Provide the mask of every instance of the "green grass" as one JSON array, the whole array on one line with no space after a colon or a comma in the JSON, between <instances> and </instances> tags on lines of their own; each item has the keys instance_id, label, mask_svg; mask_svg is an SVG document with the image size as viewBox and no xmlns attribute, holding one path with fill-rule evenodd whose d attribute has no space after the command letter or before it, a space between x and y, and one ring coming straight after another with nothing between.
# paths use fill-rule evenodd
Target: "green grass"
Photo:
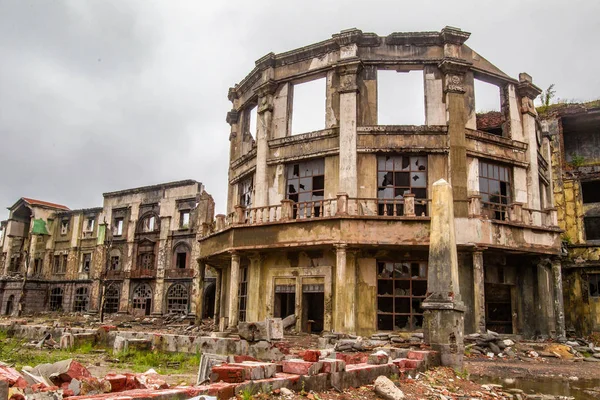
<instances>
[{"instance_id":1,"label":"green grass","mask_svg":"<svg viewBox=\"0 0 600 400\"><path fill-rule=\"evenodd\" d=\"M125 351L114 355L122 366L129 366L130 369L136 372L144 372L151 368L155 369L159 374L176 374L188 372L193 370L195 373L199 365L201 354L199 353L194 354L184 353L170 353L155 351ZM171 364L179 364L178 366L170 365Z\"/></svg>"}]
</instances>

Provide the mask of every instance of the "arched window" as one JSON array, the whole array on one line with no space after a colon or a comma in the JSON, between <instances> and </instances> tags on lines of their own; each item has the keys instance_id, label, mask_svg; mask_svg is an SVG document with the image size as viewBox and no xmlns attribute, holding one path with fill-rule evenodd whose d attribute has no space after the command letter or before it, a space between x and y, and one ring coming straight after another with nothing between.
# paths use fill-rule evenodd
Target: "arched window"
<instances>
[{"instance_id":1,"label":"arched window","mask_svg":"<svg viewBox=\"0 0 600 400\"><path fill-rule=\"evenodd\" d=\"M144 310L144 315L149 315L151 311L152 301L152 290L149 285L144 283L137 286L134 291L133 296L133 309L139 309Z\"/></svg>"},{"instance_id":2,"label":"arched window","mask_svg":"<svg viewBox=\"0 0 600 400\"><path fill-rule=\"evenodd\" d=\"M50 311L58 311L62 310L63 304L63 289L59 287L52 289L50 295Z\"/></svg>"},{"instance_id":3,"label":"arched window","mask_svg":"<svg viewBox=\"0 0 600 400\"><path fill-rule=\"evenodd\" d=\"M104 311L108 314L112 314L117 313L119 308L120 294L119 288L115 286L110 286L105 290Z\"/></svg>"},{"instance_id":4,"label":"arched window","mask_svg":"<svg viewBox=\"0 0 600 400\"><path fill-rule=\"evenodd\" d=\"M180 284L173 284L169 289L167 295L167 313L188 314L189 297L188 290L184 285Z\"/></svg>"},{"instance_id":5,"label":"arched window","mask_svg":"<svg viewBox=\"0 0 600 400\"><path fill-rule=\"evenodd\" d=\"M176 245L174 249L174 267L177 269L185 269L189 268L189 261L190 249L188 245L184 243L179 243L181 244Z\"/></svg>"},{"instance_id":6,"label":"arched window","mask_svg":"<svg viewBox=\"0 0 600 400\"><path fill-rule=\"evenodd\" d=\"M138 227L138 232L147 233L156 232L159 228L159 222L158 217L155 213L150 213L143 216L140 220Z\"/></svg>"},{"instance_id":7,"label":"arched window","mask_svg":"<svg viewBox=\"0 0 600 400\"><path fill-rule=\"evenodd\" d=\"M74 302L74 312L84 312L88 310L89 299L88 288L86 287L81 287L76 290Z\"/></svg>"}]
</instances>

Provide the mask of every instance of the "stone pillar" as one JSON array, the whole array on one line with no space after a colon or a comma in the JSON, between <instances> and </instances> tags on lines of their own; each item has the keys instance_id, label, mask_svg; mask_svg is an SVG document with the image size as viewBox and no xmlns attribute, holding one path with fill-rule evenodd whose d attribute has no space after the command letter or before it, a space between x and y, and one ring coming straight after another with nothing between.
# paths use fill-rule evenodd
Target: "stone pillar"
<instances>
[{"instance_id":1,"label":"stone pillar","mask_svg":"<svg viewBox=\"0 0 600 400\"><path fill-rule=\"evenodd\" d=\"M240 256L236 253L231 253L231 266L229 294L229 323L228 328L232 329L237 328L239 315L239 299L238 295L239 291L240 260Z\"/></svg>"},{"instance_id":2,"label":"stone pillar","mask_svg":"<svg viewBox=\"0 0 600 400\"><path fill-rule=\"evenodd\" d=\"M258 96L257 122L256 145L256 169L254 181L254 191L253 206L258 207L267 206L269 203L268 194L269 186L267 174L268 141L270 137L273 113L273 96L277 87L275 81L268 81L257 88Z\"/></svg>"},{"instance_id":3,"label":"stone pillar","mask_svg":"<svg viewBox=\"0 0 600 400\"><path fill-rule=\"evenodd\" d=\"M548 267L549 263L549 259L542 259L537 265L538 301L537 308L539 313L538 316L539 326L541 334L551 336L555 333L555 325L554 321L552 295L553 295L551 270Z\"/></svg>"},{"instance_id":4,"label":"stone pillar","mask_svg":"<svg viewBox=\"0 0 600 400\"><path fill-rule=\"evenodd\" d=\"M449 183L442 179L434 183L432 187L429 258L427 289L428 296L421 305L424 310L424 329L425 341L429 343L432 348L440 353L442 365L462 369L463 365L464 341L464 305L461 299L459 283L458 262L455 233L452 187Z\"/></svg>"},{"instance_id":5,"label":"stone pillar","mask_svg":"<svg viewBox=\"0 0 600 400\"><path fill-rule=\"evenodd\" d=\"M336 245L336 260L335 283L334 302L335 306L334 313L334 325L333 329L338 332L349 333L351 334L356 332L355 321L355 304L356 276L355 261L353 255L348 253L346 244L341 243Z\"/></svg>"},{"instance_id":6,"label":"stone pillar","mask_svg":"<svg viewBox=\"0 0 600 400\"><path fill-rule=\"evenodd\" d=\"M445 93L448 121L448 133L450 148L449 159L450 157L450 183L453 190L454 210L456 217L468 218L468 178L465 128L467 120L467 112L465 106L465 73L468 69L469 65L460 61L444 59L439 65L445 77L444 93Z\"/></svg>"},{"instance_id":7,"label":"stone pillar","mask_svg":"<svg viewBox=\"0 0 600 400\"><path fill-rule=\"evenodd\" d=\"M155 284L153 293L152 306L152 315L162 315L163 311L163 304L165 304L164 300L166 293L167 288L165 286L164 277L156 277Z\"/></svg>"},{"instance_id":8,"label":"stone pillar","mask_svg":"<svg viewBox=\"0 0 600 400\"><path fill-rule=\"evenodd\" d=\"M215 292L214 316L215 324L218 324L221 316L221 300L220 302L221 297L222 275L222 269L216 269Z\"/></svg>"},{"instance_id":9,"label":"stone pillar","mask_svg":"<svg viewBox=\"0 0 600 400\"><path fill-rule=\"evenodd\" d=\"M193 284L193 288L192 292L193 300L192 305L193 309L191 310L195 315L195 321L198 326L201 322L203 317L204 303L204 283L206 267L205 263L198 258L197 263L198 268L194 275Z\"/></svg>"},{"instance_id":10,"label":"stone pillar","mask_svg":"<svg viewBox=\"0 0 600 400\"><path fill-rule=\"evenodd\" d=\"M30 234L29 239L29 250L26 257L24 257L26 271L25 272L28 278L32 277L34 273L35 262L35 258L37 243L38 236L36 235Z\"/></svg>"},{"instance_id":11,"label":"stone pillar","mask_svg":"<svg viewBox=\"0 0 600 400\"><path fill-rule=\"evenodd\" d=\"M424 87L426 119L425 124L428 125L446 125L446 111L443 99L443 82L442 75L438 68L434 65L426 65L424 68Z\"/></svg>"},{"instance_id":12,"label":"stone pillar","mask_svg":"<svg viewBox=\"0 0 600 400\"><path fill-rule=\"evenodd\" d=\"M554 297L554 306L555 324L556 336L559 338L566 338L564 306L562 276L560 259L555 258L551 262L552 266Z\"/></svg>"},{"instance_id":13,"label":"stone pillar","mask_svg":"<svg viewBox=\"0 0 600 400\"><path fill-rule=\"evenodd\" d=\"M130 297L130 286L131 286L130 282L131 282L129 278L127 278L123 280L123 281L120 294L119 311L117 312L122 313L128 313L129 309L129 306L131 302Z\"/></svg>"},{"instance_id":14,"label":"stone pillar","mask_svg":"<svg viewBox=\"0 0 600 400\"><path fill-rule=\"evenodd\" d=\"M359 61L342 61L337 66L337 72L339 76L339 91L340 97L339 102L340 106L339 139L339 182L338 191L347 193L349 197L357 197L357 100L358 92L357 75L362 65Z\"/></svg>"},{"instance_id":15,"label":"stone pillar","mask_svg":"<svg viewBox=\"0 0 600 400\"><path fill-rule=\"evenodd\" d=\"M473 306L474 320L475 324L474 329L475 332L484 333L486 332L485 307L485 293L484 274L483 251L474 251L472 256L473 268L474 305Z\"/></svg>"},{"instance_id":16,"label":"stone pillar","mask_svg":"<svg viewBox=\"0 0 600 400\"><path fill-rule=\"evenodd\" d=\"M247 298L246 315L246 322L257 322L260 318L260 310L261 304L264 304L266 295L261 291L261 268L262 260L261 254L257 253L250 256L250 265L248 271Z\"/></svg>"}]
</instances>

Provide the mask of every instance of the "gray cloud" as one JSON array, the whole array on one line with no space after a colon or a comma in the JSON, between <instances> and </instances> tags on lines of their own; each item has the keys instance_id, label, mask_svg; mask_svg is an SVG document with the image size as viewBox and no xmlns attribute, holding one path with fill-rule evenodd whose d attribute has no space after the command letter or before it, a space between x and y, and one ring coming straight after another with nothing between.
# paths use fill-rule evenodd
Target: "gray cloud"
<instances>
[{"instance_id":1,"label":"gray cloud","mask_svg":"<svg viewBox=\"0 0 600 400\"><path fill-rule=\"evenodd\" d=\"M328 1L283 2L277 1L232 2L93 0L50 1L0 0L0 206L9 206L22 195L65 204L73 208L100 206L103 192L192 177L203 182L217 202L217 211L224 212L227 187L228 127L223 118L230 107L226 90L253 69L254 61L270 51L281 52L325 39L339 30L352 27L385 35L395 31L438 30L448 24L473 32L467 44L512 76L527 70L541 88L555 82L558 97L585 100L600 96L600 78L592 68L600 62L597 47L598 25L595 19L600 9L598 2L518 1L489 1L419 2L375 1L366 2Z\"/></svg>"}]
</instances>

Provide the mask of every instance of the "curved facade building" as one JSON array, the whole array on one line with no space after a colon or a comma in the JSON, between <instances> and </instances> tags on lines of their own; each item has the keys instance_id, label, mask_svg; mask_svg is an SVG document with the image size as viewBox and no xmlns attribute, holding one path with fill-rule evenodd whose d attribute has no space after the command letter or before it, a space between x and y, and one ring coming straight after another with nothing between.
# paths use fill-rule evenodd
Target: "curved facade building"
<instances>
[{"instance_id":1,"label":"curved facade building","mask_svg":"<svg viewBox=\"0 0 600 400\"><path fill-rule=\"evenodd\" d=\"M423 311L420 306L427 294L430 195L433 183L443 178L452 184L462 299L467 307L464 326L467 333L488 329L526 335L559 333L564 327L560 277L560 232L553 207L549 143L540 128L532 101L540 92L527 73L513 79L465 44L470 34L449 26L438 32L394 33L384 37L354 29L343 31L322 42L279 54L270 53L257 61L254 69L228 92L233 108L226 116L231 128L227 215L218 215L213 226L206 226L200 241L200 261L219 271L215 314L232 328L242 321L254 321L296 314L298 331L336 331L366 335L378 331L412 331L422 329ZM395 95L423 109L421 125L381 125L382 92L391 90L380 81L392 73L399 77L418 76L418 90L399 89ZM477 117L474 82L479 80L497 87L501 111L485 117ZM320 130L298 131L303 122L298 101L310 84L321 93L309 107L322 110Z\"/></svg>"}]
</instances>

